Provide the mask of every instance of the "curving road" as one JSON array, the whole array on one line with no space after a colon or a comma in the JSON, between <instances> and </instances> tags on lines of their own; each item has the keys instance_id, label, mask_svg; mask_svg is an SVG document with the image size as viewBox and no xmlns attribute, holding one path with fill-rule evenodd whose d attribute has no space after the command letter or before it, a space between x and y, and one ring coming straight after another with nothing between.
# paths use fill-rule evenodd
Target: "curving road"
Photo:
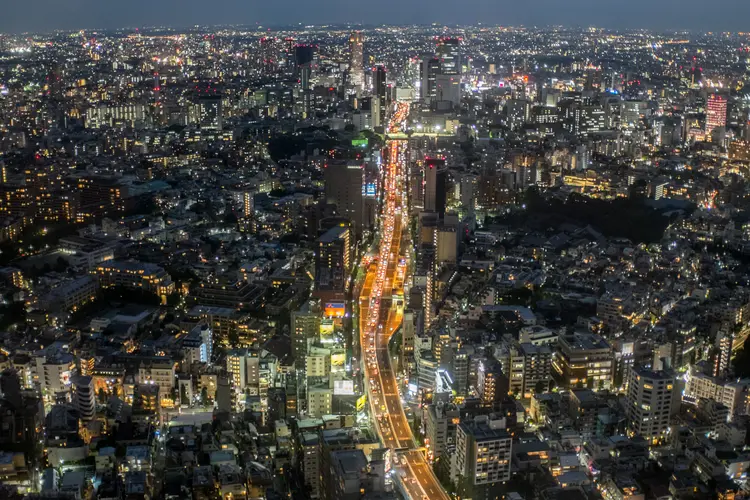
<instances>
[{"instance_id":1,"label":"curving road","mask_svg":"<svg viewBox=\"0 0 750 500\"><path fill-rule=\"evenodd\" d=\"M362 348L362 359L371 411L381 440L384 446L396 451L397 461L396 468L408 497L423 500L449 500L420 451L416 449L414 439L403 409L395 373L388 350L388 342L403 320L403 285L406 271L402 253L405 249L403 243L408 216L406 189L406 143L402 140L388 140L384 151L386 158L386 170L384 184L385 201L379 229L380 239L378 254L368 268L359 300L360 343ZM398 133L408 114L408 105L400 102L392 118L388 133Z\"/></svg>"}]
</instances>

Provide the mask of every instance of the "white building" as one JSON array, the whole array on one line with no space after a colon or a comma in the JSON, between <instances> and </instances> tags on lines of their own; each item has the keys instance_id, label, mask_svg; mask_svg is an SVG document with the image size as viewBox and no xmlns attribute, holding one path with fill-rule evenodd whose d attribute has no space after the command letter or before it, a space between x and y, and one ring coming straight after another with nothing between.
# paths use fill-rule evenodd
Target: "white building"
<instances>
[{"instance_id":1,"label":"white building","mask_svg":"<svg viewBox=\"0 0 750 500\"><path fill-rule=\"evenodd\" d=\"M707 375L701 372L699 368L695 366L691 366L685 376L686 384L682 398L689 402L697 403L698 400L702 398L709 399L724 404L729 410L729 419L732 420L735 416L747 414L747 405L746 401L747 391L750 381L746 380L732 381L723 381Z\"/></svg>"}]
</instances>

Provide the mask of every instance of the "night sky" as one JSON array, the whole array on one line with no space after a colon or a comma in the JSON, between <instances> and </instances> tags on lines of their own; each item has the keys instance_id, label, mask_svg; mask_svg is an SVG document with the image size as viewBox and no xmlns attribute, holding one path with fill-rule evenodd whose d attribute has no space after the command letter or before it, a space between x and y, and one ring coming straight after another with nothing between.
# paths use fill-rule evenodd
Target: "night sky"
<instances>
[{"instance_id":1,"label":"night sky","mask_svg":"<svg viewBox=\"0 0 750 500\"><path fill-rule=\"evenodd\" d=\"M610 28L684 29L706 31L735 31L750 30L750 0L533 0L529 1L503 0L281 0L272 1L241 0L0 0L0 32L47 31L55 29L112 28L158 25L181 27L197 24L243 24L340 23L399 24L436 22L450 24L483 22L496 25L537 25L596 26Z\"/></svg>"}]
</instances>

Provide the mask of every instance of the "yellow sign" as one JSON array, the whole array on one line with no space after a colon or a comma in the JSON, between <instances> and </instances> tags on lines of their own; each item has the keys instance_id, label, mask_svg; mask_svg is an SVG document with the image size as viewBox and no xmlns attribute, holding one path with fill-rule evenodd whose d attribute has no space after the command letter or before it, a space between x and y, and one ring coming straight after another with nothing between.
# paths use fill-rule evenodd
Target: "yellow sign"
<instances>
[{"instance_id":1,"label":"yellow sign","mask_svg":"<svg viewBox=\"0 0 750 500\"><path fill-rule=\"evenodd\" d=\"M358 412L364 410L366 404L367 398L366 394L360 397L356 402L356 409Z\"/></svg>"}]
</instances>

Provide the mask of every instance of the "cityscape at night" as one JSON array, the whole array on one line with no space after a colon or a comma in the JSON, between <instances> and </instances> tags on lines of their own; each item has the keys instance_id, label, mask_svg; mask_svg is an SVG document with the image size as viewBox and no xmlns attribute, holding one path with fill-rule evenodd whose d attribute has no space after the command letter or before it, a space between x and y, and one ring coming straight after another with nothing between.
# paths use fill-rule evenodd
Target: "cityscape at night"
<instances>
[{"instance_id":1,"label":"cityscape at night","mask_svg":"<svg viewBox=\"0 0 750 500\"><path fill-rule=\"evenodd\" d=\"M750 495L750 182L750 33L490 24L276 24L161 26L24 32L0 21L0 124L0 499L149 500L739 500ZM49 11L39 23L57 23Z\"/></svg>"}]
</instances>

